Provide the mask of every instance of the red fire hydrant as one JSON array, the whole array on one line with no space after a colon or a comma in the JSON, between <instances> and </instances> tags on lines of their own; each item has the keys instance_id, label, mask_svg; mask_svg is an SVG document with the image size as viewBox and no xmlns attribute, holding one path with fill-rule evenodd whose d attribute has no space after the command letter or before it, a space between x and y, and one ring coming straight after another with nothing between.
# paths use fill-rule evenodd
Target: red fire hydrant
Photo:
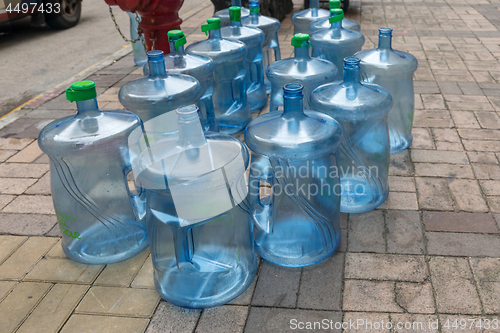
<instances>
[{"instance_id":1,"label":"red fire hydrant","mask_svg":"<svg viewBox=\"0 0 500 333\"><path fill-rule=\"evenodd\" d=\"M182 20L177 13L185 0L104 0L108 5L113 6L117 5L124 11L135 13L136 11L141 17L141 21L138 28L143 30L146 46L148 51L153 49L157 50L161 50L167 55L170 51L167 32L171 30L180 29L180 25Z\"/></svg>"}]
</instances>

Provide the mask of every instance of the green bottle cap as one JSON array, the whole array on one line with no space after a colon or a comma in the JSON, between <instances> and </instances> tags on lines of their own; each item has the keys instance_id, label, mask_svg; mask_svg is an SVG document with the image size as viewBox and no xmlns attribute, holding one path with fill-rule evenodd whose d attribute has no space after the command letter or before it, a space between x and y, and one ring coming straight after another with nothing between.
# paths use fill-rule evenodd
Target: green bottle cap
<instances>
[{"instance_id":1,"label":"green bottle cap","mask_svg":"<svg viewBox=\"0 0 500 333\"><path fill-rule=\"evenodd\" d=\"M91 99L96 98L97 95L95 83L92 81L88 80L86 81L81 81L73 83L72 86L66 89L66 97L69 102L90 100Z\"/></svg>"},{"instance_id":2,"label":"green bottle cap","mask_svg":"<svg viewBox=\"0 0 500 333\"><path fill-rule=\"evenodd\" d=\"M216 30L221 28L221 22L220 18L217 17L207 18L207 24L201 26L201 31L206 33L208 36L208 31Z\"/></svg>"},{"instance_id":3,"label":"green bottle cap","mask_svg":"<svg viewBox=\"0 0 500 333\"><path fill-rule=\"evenodd\" d=\"M237 6L231 6L233 7L229 7L229 13L230 21L241 22L241 7Z\"/></svg>"},{"instance_id":4,"label":"green bottle cap","mask_svg":"<svg viewBox=\"0 0 500 333\"><path fill-rule=\"evenodd\" d=\"M310 45L309 42L309 38L310 38L308 34L300 33L298 33L293 36L291 40L291 45L295 47L303 47L301 46L305 43L307 43L309 49Z\"/></svg>"},{"instance_id":5,"label":"green bottle cap","mask_svg":"<svg viewBox=\"0 0 500 333\"><path fill-rule=\"evenodd\" d=\"M251 4L250 7L250 12L253 13L260 13L260 8L258 3L256 4Z\"/></svg>"},{"instance_id":6,"label":"green bottle cap","mask_svg":"<svg viewBox=\"0 0 500 333\"><path fill-rule=\"evenodd\" d=\"M341 1L339 0L330 0L329 3L329 8L332 9L339 9L340 7Z\"/></svg>"},{"instance_id":7,"label":"green bottle cap","mask_svg":"<svg viewBox=\"0 0 500 333\"><path fill-rule=\"evenodd\" d=\"M174 45L177 52L179 47L186 44L187 42L186 38L182 30L172 30L168 32L169 41L172 42L174 42Z\"/></svg>"},{"instance_id":8,"label":"green bottle cap","mask_svg":"<svg viewBox=\"0 0 500 333\"><path fill-rule=\"evenodd\" d=\"M331 18L330 16L329 21L330 24L336 22L342 21L344 18L343 10L341 9L330 9Z\"/></svg>"}]
</instances>

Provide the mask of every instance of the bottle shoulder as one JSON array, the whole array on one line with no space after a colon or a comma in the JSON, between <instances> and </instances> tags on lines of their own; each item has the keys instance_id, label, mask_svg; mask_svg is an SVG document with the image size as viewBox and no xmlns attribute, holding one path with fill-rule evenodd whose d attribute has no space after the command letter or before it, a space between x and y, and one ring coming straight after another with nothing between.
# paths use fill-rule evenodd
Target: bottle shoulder
<instances>
[{"instance_id":1,"label":"bottle shoulder","mask_svg":"<svg viewBox=\"0 0 500 333\"><path fill-rule=\"evenodd\" d=\"M378 49L365 50L357 52L354 56L357 57L361 60L361 68L364 72L365 70L376 71L384 71L379 74L392 75L398 75L412 73L416 71L418 67L418 60L411 54L406 52L390 49Z\"/></svg>"},{"instance_id":2,"label":"bottle shoulder","mask_svg":"<svg viewBox=\"0 0 500 333\"><path fill-rule=\"evenodd\" d=\"M340 125L334 119L327 115L322 113L310 110L306 110L297 118L283 117L283 111L276 111L267 113L256 118L248 125L244 135L246 143L250 150L262 155L280 158L301 159L318 157L330 154L335 151L341 141L342 131Z\"/></svg>"},{"instance_id":3,"label":"bottle shoulder","mask_svg":"<svg viewBox=\"0 0 500 333\"><path fill-rule=\"evenodd\" d=\"M313 33L310 35L311 44L314 48L314 45L327 43L333 45L345 45L349 44L352 45L361 46L364 44L365 40L364 36L360 33L356 31L349 30L342 28L335 31L330 28L328 29L320 30Z\"/></svg>"},{"instance_id":4,"label":"bottle shoulder","mask_svg":"<svg viewBox=\"0 0 500 333\"><path fill-rule=\"evenodd\" d=\"M225 185L221 172L222 168L226 173L226 177L234 179L243 175L248 165L248 153L245 146L237 139L228 135L217 133L205 132L206 143L196 148L179 146L178 135L158 141L148 147L139 157L138 170L141 183L153 187L163 183L164 176L168 178L170 186L187 181L206 181L206 188L215 188Z\"/></svg>"},{"instance_id":5,"label":"bottle shoulder","mask_svg":"<svg viewBox=\"0 0 500 333\"><path fill-rule=\"evenodd\" d=\"M265 36L263 32L259 29L251 27L245 26L238 27L236 26L229 26L221 28L221 34L222 38L230 40L234 40L243 42L249 47L255 45L261 44L264 40Z\"/></svg>"},{"instance_id":6,"label":"bottle shoulder","mask_svg":"<svg viewBox=\"0 0 500 333\"><path fill-rule=\"evenodd\" d=\"M329 18L324 18L317 20L313 21L310 25L310 29L311 33L313 33L322 30L328 29L332 26L329 22ZM359 23L355 21L350 19L344 18L342 21L342 28L353 31L360 32L360 25Z\"/></svg>"},{"instance_id":7,"label":"bottle shoulder","mask_svg":"<svg viewBox=\"0 0 500 333\"><path fill-rule=\"evenodd\" d=\"M268 78L271 80L275 78L287 78L292 77L296 80L310 79L312 80L316 77L323 77L332 80L336 78L339 72L336 66L328 60L313 58L302 59L292 58L287 59L283 59L275 62L268 66Z\"/></svg>"},{"instance_id":8,"label":"bottle shoulder","mask_svg":"<svg viewBox=\"0 0 500 333\"><path fill-rule=\"evenodd\" d=\"M215 11L214 17L226 18L229 22L229 9L227 8L225 9L220 10L216 12ZM241 19L242 19L250 15L250 11L248 8L242 7L241 8Z\"/></svg>"},{"instance_id":9,"label":"bottle shoulder","mask_svg":"<svg viewBox=\"0 0 500 333\"><path fill-rule=\"evenodd\" d=\"M168 74L183 74L190 75L196 77L202 77L210 75L213 73L215 66L213 61L210 57L201 55L189 54L172 53L165 56L165 66Z\"/></svg>"},{"instance_id":10,"label":"bottle shoulder","mask_svg":"<svg viewBox=\"0 0 500 333\"><path fill-rule=\"evenodd\" d=\"M205 40L191 44L186 48L186 52L190 54L209 56L216 63L224 61L228 61L232 59L245 58L247 51L247 46L242 42L234 40L223 39L209 39L211 38Z\"/></svg>"},{"instance_id":11,"label":"bottle shoulder","mask_svg":"<svg viewBox=\"0 0 500 333\"><path fill-rule=\"evenodd\" d=\"M277 19L270 17L259 15L255 21L257 21L255 23L251 15L247 17L241 19L241 21L242 25L263 30L264 31L277 31L281 28L281 23Z\"/></svg>"},{"instance_id":12,"label":"bottle shoulder","mask_svg":"<svg viewBox=\"0 0 500 333\"><path fill-rule=\"evenodd\" d=\"M201 86L197 79L191 76L182 74L170 74L163 76L151 76L138 79L125 84L119 91L119 101L128 109L136 110L138 104L146 103L171 103L175 104L181 101L191 101L199 98L202 92Z\"/></svg>"},{"instance_id":13,"label":"bottle shoulder","mask_svg":"<svg viewBox=\"0 0 500 333\"><path fill-rule=\"evenodd\" d=\"M292 21L309 20L313 20L322 18L326 18L330 16L330 12L327 10L321 9L317 9L317 15L315 15L314 11L310 8L296 13L292 16Z\"/></svg>"},{"instance_id":14,"label":"bottle shoulder","mask_svg":"<svg viewBox=\"0 0 500 333\"><path fill-rule=\"evenodd\" d=\"M83 150L89 147L89 145L104 145L111 141L115 141L118 137L122 137L122 144L127 145L129 136L133 131L137 129L141 131L142 122L138 116L131 112L122 110L103 110L100 114L89 116L85 114L78 114L54 120L41 130L39 137L39 144L42 150L46 152L52 148L63 146L67 149Z\"/></svg>"},{"instance_id":15,"label":"bottle shoulder","mask_svg":"<svg viewBox=\"0 0 500 333\"><path fill-rule=\"evenodd\" d=\"M323 85L315 89L311 95L311 104L313 109L327 114L338 120L360 120L386 116L392 107L392 96L386 89L378 85L358 82L353 84L342 82L336 82Z\"/></svg>"}]
</instances>

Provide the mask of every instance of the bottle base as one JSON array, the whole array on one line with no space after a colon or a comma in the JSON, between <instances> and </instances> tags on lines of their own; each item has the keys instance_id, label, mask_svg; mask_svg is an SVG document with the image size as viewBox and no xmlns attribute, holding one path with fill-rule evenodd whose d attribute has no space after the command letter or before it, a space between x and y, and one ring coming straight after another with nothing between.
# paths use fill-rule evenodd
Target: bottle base
<instances>
[{"instance_id":1,"label":"bottle base","mask_svg":"<svg viewBox=\"0 0 500 333\"><path fill-rule=\"evenodd\" d=\"M407 140L404 140L402 139L397 142L393 142L391 139L390 146L390 153L392 154L400 152L405 150L411 146L413 137L411 137Z\"/></svg>"},{"instance_id":2,"label":"bottle base","mask_svg":"<svg viewBox=\"0 0 500 333\"><path fill-rule=\"evenodd\" d=\"M66 245L65 238L70 236L64 236L62 247L65 254L72 260L79 263L93 265L104 265L119 262L132 257L144 250L149 244L146 229L136 232L134 237L131 236L126 239L116 239L117 246L112 247L110 237L105 237L109 232L107 228L103 227L94 227L79 235L79 239L70 239L69 245ZM130 247L126 245L131 244Z\"/></svg>"},{"instance_id":3,"label":"bottle base","mask_svg":"<svg viewBox=\"0 0 500 333\"><path fill-rule=\"evenodd\" d=\"M191 262L184 263L180 268L175 264L171 267L163 270L155 266L154 276L154 280L157 291L163 299L173 304L184 308L199 309L209 308L225 304L236 298L246 290L254 280L257 270L257 261L254 255L254 262L250 268L242 266L237 262L220 264L214 261L198 257L194 257ZM220 265L215 268L214 265Z\"/></svg>"},{"instance_id":4,"label":"bottle base","mask_svg":"<svg viewBox=\"0 0 500 333\"><path fill-rule=\"evenodd\" d=\"M284 227L280 228L281 232L276 229L271 233L267 234L263 232L255 231L255 247L257 254L267 261L278 266L291 267L302 267L312 265L320 262L331 256L337 250L341 237L340 229L337 233L333 229L329 232L337 234L330 241L329 247L318 248L316 244L324 242L324 235L322 230L318 229L314 223L308 220L298 222L290 223L290 227ZM290 231L300 231L292 235Z\"/></svg>"},{"instance_id":5,"label":"bottle base","mask_svg":"<svg viewBox=\"0 0 500 333\"><path fill-rule=\"evenodd\" d=\"M381 193L372 191L368 184L356 178L352 179L347 179L343 178L341 181L342 190L340 212L345 213L363 213L374 209L384 203L387 198L389 193L389 189Z\"/></svg>"}]
</instances>

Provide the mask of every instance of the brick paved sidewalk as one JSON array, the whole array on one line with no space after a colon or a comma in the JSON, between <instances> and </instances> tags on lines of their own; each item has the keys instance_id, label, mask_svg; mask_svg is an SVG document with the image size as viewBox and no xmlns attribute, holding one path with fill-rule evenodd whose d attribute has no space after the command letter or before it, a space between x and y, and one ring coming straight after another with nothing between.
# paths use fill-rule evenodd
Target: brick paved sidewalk
<instances>
[{"instance_id":1,"label":"brick paved sidewalk","mask_svg":"<svg viewBox=\"0 0 500 333\"><path fill-rule=\"evenodd\" d=\"M62 94L43 103L35 101L24 107L25 116L0 130L0 297L0 332L248 332L297 332L290 320L309 322L327 319L336 322L363 319L373 324L393 322L392 332L424 332L420 329L396 329L397 322L424 322L426 331L496 332L492 320L490 328L453 329L455 319L487 318L500 320L500 82L500 0L433 0L351 1L350 17L360 21L367 41L364 48L373 48L377 41L377 28L387 26L394 29L394 48L413 53L419 59L419 68L415 75L416 103L414 141L411 150L391 156L389 199L381 208L367 213L342 216L342 243L338 252L325 262L306 268L281 268L261 261L258 277L248 291L229 305L203 311L185 310L161 301L153 285L152 265L148 250L124 262L103 266L82 265L65 258L59 243L59 232L51 201L47 158L39 149L35 140L41 128L53 119L74 113L75 107ZM97 83L100 108L121 108L116 94L123 84L140 76L141 71L133 66L133 56L129 55L89 77ZM213 7L208 7L182 24L189 43L206 38L198 29L212 13ZM289 44L293 31L289 15L282 23L280 38L283 57L291 56L292 48ZM354 329L349 325L344 332L389 332L385 323L384 329ZM427 326L439 319L439 327ZM296 0L295 11L300 9L301 1Z\"/></svg>"}]
</instances>

